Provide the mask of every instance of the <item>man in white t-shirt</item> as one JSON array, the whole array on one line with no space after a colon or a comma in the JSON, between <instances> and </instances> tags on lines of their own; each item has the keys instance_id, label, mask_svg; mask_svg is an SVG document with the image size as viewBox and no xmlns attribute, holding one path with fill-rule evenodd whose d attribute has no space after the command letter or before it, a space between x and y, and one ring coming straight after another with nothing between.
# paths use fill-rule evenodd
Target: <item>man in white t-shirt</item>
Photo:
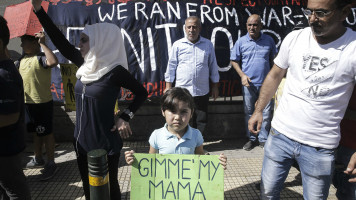
<instances>
[{"instance_id":1,"label":"man in white t-shirt","mask_svg":"<svg viewBox=\"0 0 356 200\"><path fill-rule=\"evenodd\" d=\"M265 105L270 101L283 77L288 70L284 91L278 107L272 121L272 127L266 143L262 170L261 199L279 199L283 184L294 161L298 162L302 176L304 199L327 199L334 165L335 151L340 139L340 132L339 125L347 107L355 82L354 78L356 74L356 32L343 26L343 22L350 12L350 7L351 0L309 0L304 13L308 18L310 27L298 31L294 31L287 35L282 44L278 56L274 59L275 64L263 83L258 101L255 110L248 123L249 130L256 134L260 131L262 120L262 112Z\"/></svg>"}]
</instances>

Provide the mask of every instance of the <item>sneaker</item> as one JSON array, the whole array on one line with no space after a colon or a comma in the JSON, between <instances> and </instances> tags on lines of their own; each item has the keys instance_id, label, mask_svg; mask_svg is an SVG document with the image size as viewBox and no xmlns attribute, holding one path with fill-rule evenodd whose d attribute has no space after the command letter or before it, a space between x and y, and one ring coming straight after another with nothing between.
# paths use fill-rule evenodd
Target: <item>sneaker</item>
<instances>
[{"instance_id":1,"label":"sneaker","mask_svg":"<svg viewBox=\"0 0 356 200\"><path fill-rule=\"evenodd\" d=\"M43 161L45 160L41 159L38 160L34 158L32 158L31 161L26 164L26 168L31 169L35 168L39 168L44 167L45 162Z\"/></svg>"},{"instance_id":2,"label":"sneaker","mask_svg":"<svg viewBox=\"0 0 356 200\"><path fill-rule=\"evenodd\" d=\"M259 147L264 148L265 144L265 142L259 142Z\"/></svg>"},{"instance_id":3,"label":"sneaker","mask_svg":"<svg viewBox=\"0 0 356 200\"><path fill-rule=\"evenodd\" d=\"M256 145L257 144L253 141L248 141L243 147L244 150L249 151L253 149Z\"/></svg>"},{"instance_id":4,"label":"sneaker","mask_svg":"<svg viewBox=\"0 0 356 200\"><path fill-rule=\"evenodd\" d=\"M51 179L55 174L58 170L58 168L56 164L49 164L51 165L46 165L42 173L42 176L40 178L41 181L45 181Z\"/></svg>"},{"instance_id":5,"label":"sneaker","mask_svg":"<svg viewBox=\"0 0 356 200\"><path fill-rule=\"evenodd\" d=\"M45 164L44 168L43 168L39 171L43 174L47 168L48 165L55 165L55 163L53 162L51 163L47 162L47 164Z\"/></svg>"}]
</instances>

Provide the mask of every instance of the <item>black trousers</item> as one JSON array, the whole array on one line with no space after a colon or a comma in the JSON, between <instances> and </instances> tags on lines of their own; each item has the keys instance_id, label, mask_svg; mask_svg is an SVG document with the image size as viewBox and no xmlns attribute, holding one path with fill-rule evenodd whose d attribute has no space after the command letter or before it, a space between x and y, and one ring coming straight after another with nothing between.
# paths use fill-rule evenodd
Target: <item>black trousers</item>
<instances>
[{"instance_id":1,"label":"black trousers","mask_svg":"<svg viewBox=\"0 0 356 200\"><path fill-rule=\"evenodd\" d=\"M193 97L195 105L195 111L192 118L191 124L193 128L197 128L203 135L207 122L208 118L208 113L209 93L203 96L199 96Z\"/></svg>"},{"instance_id":2,"label":"black trousers","mask_svg":"<svg viewBox=\"0 0 356 200\"><path fill-rule=\"evenodd\" d=\"M30 200L31 196L29 187L26 181L26 178L23 172L22 165L21 166L22 154L21 153L11 156L0 156L0 200Z\"/></svg>"},{"instance_id":3,"label":"black trousers","mask_svg":"<svg viewBox=\"0 0 356 200\"><path fill-rule=\"evenodd\" d=\"M109 180L110 186L110 194L111 200L121 200L121 193L117 177L118 176L118 172L119 160L120 154L115 154L113 155L108 155ZM86 200L90 200L90 195L88 171L88 166L87 155L82 154L78 154L78 151L77 154L77 160L78 166L83 184L83 187L85 195Z\"/></svg>"}]
</instances>

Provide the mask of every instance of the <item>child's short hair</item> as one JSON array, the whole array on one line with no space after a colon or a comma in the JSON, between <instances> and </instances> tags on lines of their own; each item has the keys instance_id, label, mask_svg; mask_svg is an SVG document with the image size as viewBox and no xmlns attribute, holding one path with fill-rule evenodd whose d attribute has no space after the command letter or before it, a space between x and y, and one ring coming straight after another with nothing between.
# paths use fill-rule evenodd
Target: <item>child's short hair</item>
<instances>
[{"instance_id":1,"label":"child's short hair","mask_svg":"<svg viewBox=\"0 0 356 200\"><path fill-rule=\"evenodd\" d=\"M30 41L37 41L38 40L35 36L29 35L24 35L22 36L21 37L21 41L25 40Z\"/></svg>"},{"instance_id":2,"label":"child's short hair","mask_svg":"<svg viewBox=\"0 0 356 200\"><path fill-rule=\"evenodd\" d=\"M2 16L0 14L0 38L3 42L4 48L8 45L10 37L9 28L8 28L6 19Z\"/></svg>"},{"instance_id":3,"label":"child's short hair","mask_svg":"<svg viewBox=\"0 0 356 200\"><path fill-rule=\"evenodd\" d=\"M174 87L170 89L162 96L161 101L161 108L164 112L166 110L175 111L177 105L179 101L184 101L182 102L188 103L188 107L192 110L194 109L195 105L194 106L194 101L192 96L188 90L184 88L176 87Z\"/></svg>"}]
</instances>

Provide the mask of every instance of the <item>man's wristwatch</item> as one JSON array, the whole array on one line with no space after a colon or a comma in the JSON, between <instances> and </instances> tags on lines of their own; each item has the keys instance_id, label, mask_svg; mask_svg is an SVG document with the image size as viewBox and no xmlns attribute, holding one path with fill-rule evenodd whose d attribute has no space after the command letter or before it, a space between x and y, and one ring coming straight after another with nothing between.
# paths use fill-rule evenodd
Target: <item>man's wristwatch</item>
<instances>
[{"instance_id":1,"label":"man's wristwatch","mask_svg":"<svg viewBox=\"0 0 356 200\"><path fill-rule=\"evenodd\" d=\"M130 117L131 120L134 116L134 113L129 110L130 109L126 109L122 112L126 114Z\"/></svg>"}]
</instances>

